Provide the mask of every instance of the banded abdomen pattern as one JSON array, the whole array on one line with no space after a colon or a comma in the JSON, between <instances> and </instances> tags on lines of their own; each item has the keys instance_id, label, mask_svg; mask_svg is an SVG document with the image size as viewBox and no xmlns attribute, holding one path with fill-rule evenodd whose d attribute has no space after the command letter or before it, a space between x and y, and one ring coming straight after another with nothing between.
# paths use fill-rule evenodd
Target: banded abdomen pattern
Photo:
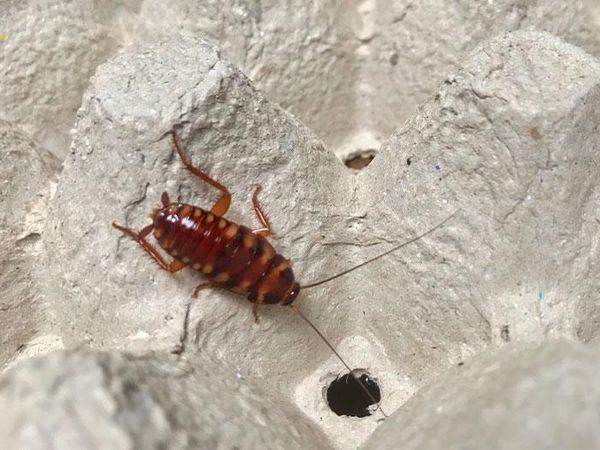
<instances>
[{"instance_id":1,"label":"banded abdomen pattern","mask_svg":"<svg viewBox=\"0 0 600 450\"><path fill-rule=\"evenodd\" d=\"M155 211L153 215L153 233L161 247L173 257L185 264L205 274L208 279L232 291L243 294L247 294L250 301L259 304L291 303L297 295L298 286L288 260L276 252L268 240L244 226L238 225L195 206L179 203L173 203Z\"/></svg>"}]
</instances>

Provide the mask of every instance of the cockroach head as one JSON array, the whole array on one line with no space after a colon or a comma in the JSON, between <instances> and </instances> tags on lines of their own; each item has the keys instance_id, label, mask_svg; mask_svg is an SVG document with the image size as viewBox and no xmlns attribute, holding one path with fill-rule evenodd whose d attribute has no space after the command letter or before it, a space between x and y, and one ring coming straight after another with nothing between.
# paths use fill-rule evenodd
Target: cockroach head
<instances>
[{"instance_id":1,"label":"cockroach head","mask_svg":"<svg viewBox=\"0 0 600 450\"><path fill-rule=\"evenodd\" d=\"M299 293L301 288L299 284L298 283L294 283L294 284L284 300L282 304L285 305L289 305L295 300Z\"/></svg>"}]
</instances>

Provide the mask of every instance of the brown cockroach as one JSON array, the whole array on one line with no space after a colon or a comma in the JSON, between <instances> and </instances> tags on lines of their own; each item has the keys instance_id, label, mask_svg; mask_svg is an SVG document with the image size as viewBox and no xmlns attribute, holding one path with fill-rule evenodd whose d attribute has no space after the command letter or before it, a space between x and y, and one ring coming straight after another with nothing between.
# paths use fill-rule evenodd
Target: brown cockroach
<instances>
[{"instance_id":1,"label":"brown cockroach","mask_svg":"<svg viewBox=\"0 0 600 450\"><path fill-rule=\"evenodd\" d=\"M262 186L257 186L252 198L253 208L262 227L254 230L229 221L223 217L229 209L232 195L224 186L190 164L183 152L174 129L171 133L174 148L188 171L221 192L221 195L210 211L188 204L171 202L167 193L163 192L161 199L162 207L153 210L151 214L152 223L138 232L113 222L113 227L130 236L147 252L162 269L174 273L188 266L203 273L209 280L198 285L192 294L195 298L203 288L219 287L244 295L253 303L253 314L257 321L257 306L265 304L278 304L290 306L317 333L351 374L355 373L319 330L293 303L301 290L317 286L347 274L395 251L437 230L454 216L456 212L429 230L349 269L319 281L302 285L296 282L289 260L277 253L266 238L271 234L270 224L257 199ZM160 246L174 259L168 264L160 253L145 239L152 231ZM359 384L383 415L387 417L376 400L359 378L354 377Z\"/></svg>"}]
</instances>

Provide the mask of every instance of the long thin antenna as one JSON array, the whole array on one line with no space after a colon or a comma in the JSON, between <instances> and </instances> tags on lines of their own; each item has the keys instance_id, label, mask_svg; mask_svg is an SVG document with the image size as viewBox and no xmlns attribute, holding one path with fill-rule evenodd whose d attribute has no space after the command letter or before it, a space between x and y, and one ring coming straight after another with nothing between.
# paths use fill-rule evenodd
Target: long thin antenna
<instances>
[{"instance_id":1,"label":"long thin antenna","mask_svg":"<svg viewBox=\"0 0 600 450\"><path fill-rule=\"evenodd\" d=\"M296 313L313 329L332 351L342 363L368 396L374 404L376 404L378 409L385 418L389 417L388 416L381 407L380 403L376 400L372 394L360 379L360 378L355 375L353 371L331 344L320 331L299 309L296 305L292 304L288 306Z\"/></svg>"},{"instance_id":2,"label":"long thin antenna","mask_svg":"<svg viewBox=\"0 0 600 450\"><path fill-rule=\"evenodd\" d=\"M437 230L456 215L460 211L457 210L437 225L425 232L415 237L396 246L391 249L357 265L325 279L304 285L301 285L301 289L308 289L320 285L349 273L377 260L406 246L416 241Z\"/></svg>"}]
</instances>

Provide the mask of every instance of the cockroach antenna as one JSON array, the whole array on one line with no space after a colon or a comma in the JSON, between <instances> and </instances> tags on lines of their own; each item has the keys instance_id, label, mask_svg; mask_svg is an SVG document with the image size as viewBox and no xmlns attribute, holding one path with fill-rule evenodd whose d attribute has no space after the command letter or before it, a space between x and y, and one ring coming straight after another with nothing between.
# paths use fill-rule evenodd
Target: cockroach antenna
<instances>
[{"instance_id":1,"label":"cockroach antenna","mask_svg":"<svg viewBox=\"0 0 600 450\"><path fill-rule=\"evenodd\" d=\"M460 210L457 210L438 224L423 233L400 244L382 253L359 264L334 275L324 279L304 285L299 286L302 289L306 289L318 286L345 275L388 255L399 250L408 245L415 242L432 233L443 226L447 222L453 218Z\"/></svg>"},{"instance_id":2,"label":"cockroach antenna","mask_svg":"<svg viewBox=\"0 0 600 450\"><path fill-rule=\"evenodd\" d=\"M389 416L383 411L379 401L377 401L360 378L361 377L356 376L354 372L332 345L325 337L315 325L303 314L296 305L290 305L291 309L301 317L318 335L323 341L331 350L346 368L355 380L360 386L374 404L376 404L378 410L379 410L385 419Z\"/></svg>"},{"instance_id":3,"label":"cockroach antenna","mask_svg":"<svg viewBox=\"0 0 600 450\"><path fill-rule=\"evenodd\" d=\"M427 235L432 233L441 227L455 216L460 211L457 210L438 224L425 232L399 244L388 250L378 255L348 269L319 281L300 286L300 289L306 289L315 287L326 283L335 279L343 276L373 262L381 258L399 250L406 246L419 240ZM384 417L387 418L387 414L383 410L380 404L374 397L362 381L355 375L353 371L331 344L317 328L299 309L295 304L288 305L315 331L336 356L348 370L353 377L363 390L373 402Z\"/></svg>"}]
</instances>

